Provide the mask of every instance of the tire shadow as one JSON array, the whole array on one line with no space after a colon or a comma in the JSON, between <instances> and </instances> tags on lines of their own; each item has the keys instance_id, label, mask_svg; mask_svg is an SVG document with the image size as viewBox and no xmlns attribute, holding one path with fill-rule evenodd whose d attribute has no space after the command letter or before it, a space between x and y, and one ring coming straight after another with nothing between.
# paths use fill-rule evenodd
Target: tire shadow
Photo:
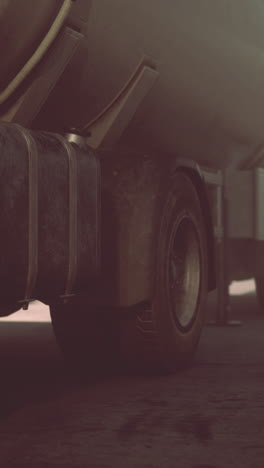
<instances>
[{"instance_id":1,"label":"tire shadow","mask_svg":"<svg viewBox=\"0 0 264 468\"><path fill-rule=\"evenodd\" d=\"M1 322L0 325L0 368L1 379L0 390L0 420L4 419L11 414L19 409L33 404L40 401L57 399L63 393L72 388L74 384L71 380L64 367L63 361L54 338L52 328L50 323Z\"/></svg>"}]
</instances>

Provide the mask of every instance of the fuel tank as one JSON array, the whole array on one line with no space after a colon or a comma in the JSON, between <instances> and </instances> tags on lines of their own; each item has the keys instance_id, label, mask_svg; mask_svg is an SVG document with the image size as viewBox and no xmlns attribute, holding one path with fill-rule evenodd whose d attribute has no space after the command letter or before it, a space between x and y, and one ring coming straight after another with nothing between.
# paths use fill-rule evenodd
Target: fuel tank
<instances>
[{"instance_id":1,"label":"fuel tank","mask_svg":"<svg viewBox=\"0 0 264 468\"><path fill-rule=\"evenodd\" d=\"M98 276L100 253L99 242L99 204L100 176L97 159L86 145L69 144L63 136L40 132L32 132L18 125L0 123L0 174L1 178L0 199L1 222L0 239L1 248L0 271L1 290L0 295L0 316L2 307L7 304L9 309L12 304L22 304L33 298L49 303L61 298L68 300L77 293L90 290L94 279Z\"/></svg>"},{"instance_id":2,"label":"fuel tank","mask_svg":"<svg viewBox=\"0 0 264 468\"><path fill-rule=\"evenodd\" d=\"M165 157L175 155L191 158L202 164L215 168L238 167L249 167L263 160L264 124L264 3L260 0L188 0L140 0L76 0L66 22L71 26L76 10L82 19L84 37L78 50L33 124L34 128L62 132L65 128L80 127L89 128L89 124L102 117L138 70L139 64L145 63L157 71L159 77L144 99L138 106L121 136L111 144L113 149L120 147ZM62 2L54 0L23 0L14 0L7 2L1 0L0 7L6 31L13 31L14 37L18 37L21 28L26 32L22 42L7 43L16 50L1 60L1 80L5 83L19 61L23 61L29 46L46 28ZM29 21L21 14L27 4ZM1 28L1 49L5 40Z\"/></svg>"}]
</instances>

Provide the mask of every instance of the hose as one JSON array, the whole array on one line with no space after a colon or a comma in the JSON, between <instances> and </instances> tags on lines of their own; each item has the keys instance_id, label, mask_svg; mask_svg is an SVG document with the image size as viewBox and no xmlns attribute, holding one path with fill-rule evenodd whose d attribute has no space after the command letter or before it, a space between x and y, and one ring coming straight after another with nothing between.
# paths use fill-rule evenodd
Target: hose
<instances>
[{"instance_id":1,"label":"hose","mask_svg":"<svg viewBox=\"0 0 264 468\"><path fill-rule=\"evenodd\" d=\"M64 0L63 4L58 13L55 19L48 32L38 47L30 58L18 73L11 81L7 86L0 94L0 105L4 103L14 92L24 80L40 61L52 43L55 39L68 15L72 5L73 0Z\"/></svg>"}]
</instances>

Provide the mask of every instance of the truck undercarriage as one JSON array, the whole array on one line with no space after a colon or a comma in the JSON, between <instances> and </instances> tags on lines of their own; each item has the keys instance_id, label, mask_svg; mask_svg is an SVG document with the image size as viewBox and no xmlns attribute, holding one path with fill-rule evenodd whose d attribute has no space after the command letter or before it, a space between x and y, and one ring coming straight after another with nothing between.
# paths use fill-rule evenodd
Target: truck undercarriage
<instances>
[{"instance_id":1,"label":"truck undercarriage","mask_svg":"<svg viewBox=\"0 0 264 468\"><path fill-rule=\"evenodd\" d=\"M218 2L213 2L219 16L202 2L199 16L195 15L196 2L189 7L167 0L164 6L153 5L147 0L140 4L136 30L130 20L137 14L133 2L129 0L125 12L121 0L94 2L83 0L70 0L41 3L41 10L37 11L35 2L27 0L25 7L34 20L28 34L23 38L24 24L17 14L20 3L1 0L0 5L0 42L6 45L8 53L0 72L1 222L0 238L3 249L0 265L1 288L0 301L1 315L6 315L28 304L34 298L49 304L55 333L62 350L74 367L96 371L118 362L168 373L191 363L204 323L207 292L217 287L219 300L216 322L221 325L228 323L228 285L232 279L255 276L262 303L262 255L264 236L262 213L264 179L263 175L262 108L259 103L263 91L256 77L262 62L262 47L254 35L259 29L256 0L249 8L254 22L249 42L243 35L243 13L232 23L221 12ZM257 109L254 118L248 117L242 109ZM162 40L158 41L154 29L159 27ZM233 61L226 52L227 37ZM17 34L16 43L9 39Z\"/></svg>"}]
</instances>

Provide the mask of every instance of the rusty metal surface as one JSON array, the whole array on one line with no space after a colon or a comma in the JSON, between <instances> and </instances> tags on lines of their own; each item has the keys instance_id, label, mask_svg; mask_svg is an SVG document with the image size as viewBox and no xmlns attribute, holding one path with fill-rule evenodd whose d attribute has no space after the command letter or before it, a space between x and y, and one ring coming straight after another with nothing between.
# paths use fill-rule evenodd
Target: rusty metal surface
<instances>
[{"instance_id":1,"label":"rusty metal surface","mask_svg":"<svg viewBox=\"0 0 264 468\"><path fill-rule=\"evenodd\" d=\"M128 306L144 301L152 296L153 290L153 280L155 276L157 240L159 234L162 205L167 189L167 184L169 169L160 162L152 159L145 155L138 155L126 153L113 154L103 152L100 157L102 176L102 272L99 288L99 302L107 305Z\"/></svg>"},{"instance_id":2,"label":"rusty metal surface","mask_svg":"<svg viewBox=\"0 0 264 468\"><path fill-rule=\"evenodd\" d=\"M91 280L97 276L100 265L99 229L100 195L100 171L97 158L88 147L80 148L73 143L72 153L68 155L71 146L62 143L62 137L52 134L32 132L10 123L0 126L1 166L2 181L0 199L1 203L2 225L0 236L2 251L0 266L1 289L0 300L1 305L11 304L34 297L48 303L51 299L66 294L87 291Z\"/></svg>"}]
</instances>

